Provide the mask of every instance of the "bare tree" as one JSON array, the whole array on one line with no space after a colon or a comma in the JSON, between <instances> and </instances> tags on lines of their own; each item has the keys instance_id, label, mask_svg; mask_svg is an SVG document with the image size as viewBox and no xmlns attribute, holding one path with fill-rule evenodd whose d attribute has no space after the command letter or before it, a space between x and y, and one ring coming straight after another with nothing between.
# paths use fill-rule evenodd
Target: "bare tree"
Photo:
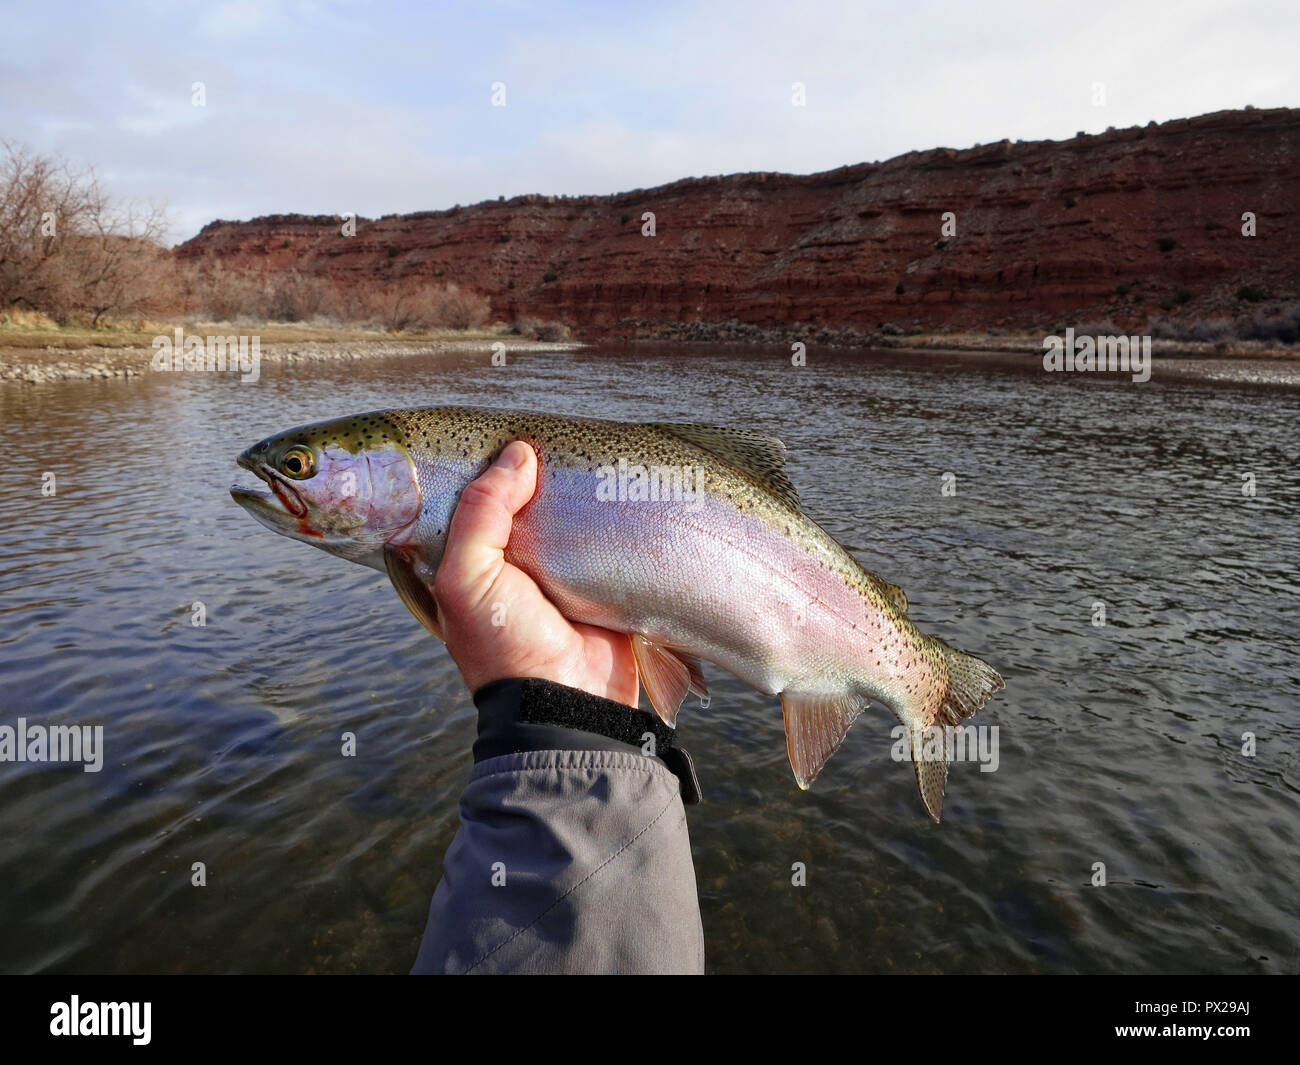
<instances>
[{"instance_id":1,"label":"bare tree","mask_svg":"<svg viewBox=\"0 0 1300 1065\"><path fill-rule=\"evenodd\" d=\"M162 208L116 204L104 193L92 169L75 169L65 162L33 154L23 147L0 141L0 308L19 306L46 313L61 323L81 317L98 326L106 316L163 308L174 296L165 265L169 255L160 245L169 228Z\"/></svg>"}]
</instances>

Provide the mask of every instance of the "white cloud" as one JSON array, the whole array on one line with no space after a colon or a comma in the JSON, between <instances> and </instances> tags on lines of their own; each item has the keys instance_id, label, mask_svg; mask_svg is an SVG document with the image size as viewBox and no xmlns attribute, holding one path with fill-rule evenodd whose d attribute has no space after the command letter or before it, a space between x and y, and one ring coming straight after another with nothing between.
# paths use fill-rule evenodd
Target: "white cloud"
<instances>
[{"instance_id":1,"label":"white cloud","mask_svg":"<svg viewBox=\"0 0 1300 1065\"><path fill-rule=\"evenodd\" d=\"M235 37L246 36L256 32L266 25L268 18L265 5L254 3L249 0L232 0L228 2L216 4L204 9L199 17L199 29L206 34L217 37Z\"/></svg>"}]
</instances>

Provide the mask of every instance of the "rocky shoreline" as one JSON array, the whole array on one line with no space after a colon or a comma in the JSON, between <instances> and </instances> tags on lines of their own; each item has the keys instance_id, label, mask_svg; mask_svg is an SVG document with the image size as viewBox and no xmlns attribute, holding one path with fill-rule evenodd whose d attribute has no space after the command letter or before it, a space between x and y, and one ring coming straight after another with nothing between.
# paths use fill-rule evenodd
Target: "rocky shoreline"
<instances>
[{"instance_id":1,"label":"rocky shoreline","mask_svg":"<svg viewBox=\"0 0 1300 1065\"><path fill-rule=\"evenodd\" d=\"M785 346L802 343L812 348L912 350L918 352L985 352L1040 357L1043 352L1042 337L978 334L934 334L896 327L873 331L798 324L770 329L741 322L670 322L630 319L588 341ZM152 348L129 346L70 349L0 348L0 381L32 384L136 377L152 373ZM491 354L496 343L504 343L508 352L561 351L589 345L573 341L553 342L504 337L490 339L402 341L393 340L274 342L261 345L260 358L264 364L345 361L455 352ZM1221 360L1300 360L1300 347L1272 347L1256 342L1241 342L1231 346L1156 338L1151 345L1155 357Z\"/></svg>"},{"instance_id":2,"label":"rocky shoreline","mask_svg":"<svg viewBox=\"0 0 1300 1065\"><path fill-rule=\"evenodd\" d=\"M795 344L839 348L1018 353L1040 356L1044 353L1043 336L991 332L953 333L926 332L916 322L906 327L889 323L876 330L861 330L850 327L829 327L804 323L775 327L763 327L737 320L721 322L681 322L628 318L602 335L608 338L625 341L658 341L688 343L730 343L771 346ZM1158 357L1277 359L1300 360L1300 346L1269 345L1258 341L1238 341L1231 344L1189 341L1153 337L1152 354Z\"/></svg>"},{"instance_id":3,"label":"rocky shoreline","mask_svg":"<svg viewBox=\"0 0 1300 1065\"><path fill-rule=\"evenodd\" d=\"M144 347L58 349L0 348L0 380L32 384L134 377L152 374L153 349ZM546 342L504 336L491 339L402 341L392 340L324 342L318 341L270 343L260 345L261 363L297 363L321 361L350 361L402 356L459 352L491 354L498 343L504 343L507 352L551 351L568 350L583 346L574 342Z\"/></svg>"}]
</instances>

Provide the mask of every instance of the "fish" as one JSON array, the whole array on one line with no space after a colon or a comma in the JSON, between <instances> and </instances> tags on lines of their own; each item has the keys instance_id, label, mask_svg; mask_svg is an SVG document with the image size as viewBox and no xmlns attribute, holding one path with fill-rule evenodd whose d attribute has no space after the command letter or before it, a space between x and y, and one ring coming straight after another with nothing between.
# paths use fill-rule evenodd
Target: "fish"
<instances>
[{"instance_id":1,"label":"fish","mask_svg":"<svg viewBox=\"0 0 1300 1065\"><path fill-rule=\"evenodd\" d=\"M787 473L782 441L754 430L659 422L636 423L502 409L448 406L380 410L309 424L272 435L244 451L236 461L270 490L231 487L232 497L262 524L280 534L387 574L400 599L426 630L441 639L432 587L460 493L515 439L531 445L539 460L536 492L515 517L504 558L530 575L567 619L628 634L642 683L655 714L675 729L679 708L691 692L706 706L709 694L701 662L711 662L765 695L780 696L790 765L799 788L807 789L842 743L852 723L873 701L891 710L908 732L910 757L923 805L934 822L940 820L952 743L927 743L940 728L959 726L1006 684L993 666L915 627L904 591L870 571L807 514Z\"/></svg>"}]
</instances>

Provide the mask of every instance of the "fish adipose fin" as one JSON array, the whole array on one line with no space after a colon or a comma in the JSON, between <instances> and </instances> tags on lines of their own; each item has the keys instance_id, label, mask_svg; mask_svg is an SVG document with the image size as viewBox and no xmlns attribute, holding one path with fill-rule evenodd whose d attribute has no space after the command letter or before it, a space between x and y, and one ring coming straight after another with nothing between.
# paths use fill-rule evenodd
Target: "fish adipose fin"
<instances>
[{"instance_id":1,"label":"fish adipose fin","mask_svg":"<svg viewBox=\"0 0 1300 1065\"><path fill-rule=\"evenodd\" d=\"M789 479L785 466L786 447L779 439L752 431L727 429L713 426L689 424L646 423L650 426L701 448L757 481L770 492L794 508L801 509L801 504L797 491Z\"/></svg>"},{"instance_id":2,"label":"fish adipose fin","mask_svg":"<svg viewBox=\"0 0 1300 1065\"><path fill-rule=\"evenodd\" d=\"M841 744L849 728L865 707L867 701L852 695L803 694L784 692L781 695L789 760L799 787L807 790L826 762Z\"/></svg>"},{"instance_id":3,"label":"fish adipose fin","mask_svg":"<svg viewBox=\"0 0 1300 1065\"><path fill-rule=\"evenodd\" d=\"M948 687L933 725L954 727L970 717L995 693L1005 688L1004 680L991 666L979 659L951 647L941 640L931 637L932 642L943 652L949 678ZM929 733L924 729L918 729L903 721L909 729L912 762L921 798L931 818L939 824L948 773L948 760L951 750L947 734L939 730Z\"/></svg>"},{"instance_id":4,"label":"fish adipose fin","mask_svg":"<svg viewBox=\"0 0 1300 1065\"><path fill-rule=\"evenodd\" d=\"M439 640L444 640L437 621L437 606L431 591L415 572L414 564L404 550L386 544L383 553L386 568L391 581L401 600L420 623Z\"/></svg>"},{"instance_id":5,"label":"fish adipose fin","mask_svg":"<svg viewBox=\"0 0 1300 1065\"><path fill-rule=\"evenodd\" d=\"M656 644L639 634L631 634L631 642L641 681L658 716L669 726L675 728L678 710L687 693L694 692L701 697L701 706L707 706L709 695L698 659Z\"/></svg>"},{"instance_id":6,"label":"fish adipose fin","mask_svg":"<svg viewBox=\"0 0 1300 1065\"><path fill-rule=\"evenodd\" d=\"M880 578L876 578L881 591L897 610L906 614L908 607L908 599L905 592L899 587L891 584Z\"/></svg>"}]
</instances>

